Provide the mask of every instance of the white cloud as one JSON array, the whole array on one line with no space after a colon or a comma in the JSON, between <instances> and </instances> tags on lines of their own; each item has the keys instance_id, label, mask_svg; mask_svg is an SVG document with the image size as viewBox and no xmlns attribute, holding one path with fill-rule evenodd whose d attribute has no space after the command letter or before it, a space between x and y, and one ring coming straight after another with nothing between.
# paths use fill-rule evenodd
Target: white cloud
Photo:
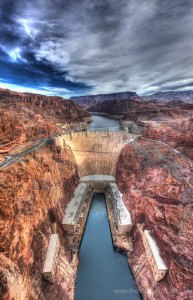
<instances>
[{"instance_id":1,"label":"white cloud","mask_svg":"<svg viewBox=\"0 0 193 300\"><path fill-rule=\"evenodd\" d=\"M71 97L74 93L73 94L68 91L69 90L64 88L46 87L36 88L19 85L13 84L7 82L3 82L1 78L0 80L0 88L9 89L17 92L26 93L31 93L40 94L48 96L54 96L58 94L58 92L60 96L67 99Z\"/></svg>"},{"instance_id":2,"label":"white cloud","mask_svg":"<svg viewBox=\"0 0 193 300\"><path fill-rule=\"evenodd\" d=\"M35 25L37 25L37 26L34 26L34 21L29 19L28 19L21 18L17 19L18 24L21 25L24 31L30 38L34 40L40 32L40 29L38 27L38 24L40 24L42 23L40 22L36 22L39 23Z\"/></svg>"},{"instance_id":3,"label":"white cloud","mask_svg":"<svg viewBox=\"0 0 193 300\"><path fill-rule=\"evenodd\" d=\"M31 38L31 46L38 62L45 61L53 65L57 71L64 72L64 78L75 83L81 83L94 87L90 93L104 93L131 90L143 94L160 90L177 89L178 85L190 87L193 74L192 56L193 48L192 32L193 28L193 1L189 1L181 5L181 0L172 1L162 0L102 0L62 1L33 0L27 3L24 7L18 6L19 15L16 19L20 26L21 36L25 35ZM20 49L16 48L8 53L13 60L18 60L22 57Z\"/></svg>"},{"instance_id":4,"label":"white cloud","mask_svg":"<svg viewBox=\"0 0 193 300\"><path fill-rule=\"evenodd\" d=\"M8 52L8 54L12 60L16 62L16 61L21 60L23 60L21 53L21 49L19 48L15 48L11 50L6 51Z\"/></svg>"}]
</instances>

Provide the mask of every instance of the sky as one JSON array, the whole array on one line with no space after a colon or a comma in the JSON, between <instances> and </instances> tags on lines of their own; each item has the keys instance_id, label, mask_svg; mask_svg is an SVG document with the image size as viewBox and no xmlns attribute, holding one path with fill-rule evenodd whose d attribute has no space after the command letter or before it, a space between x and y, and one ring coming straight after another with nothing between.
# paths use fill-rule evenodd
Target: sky
<instances>
[{"instance_id":1,"label":"sky","mask_svg":"<svg viewBox=\"0 0 193 300\"><path fill-rule=\"evenodd\" d=\"M156 92L172 90L193 90L193 0L59 0L0 0L0 87L23 92L31 92L49 95L57 95L67 98L72 96L129 91L134 91L141 95L151 94Z\"/></svg>"}]
</instances>

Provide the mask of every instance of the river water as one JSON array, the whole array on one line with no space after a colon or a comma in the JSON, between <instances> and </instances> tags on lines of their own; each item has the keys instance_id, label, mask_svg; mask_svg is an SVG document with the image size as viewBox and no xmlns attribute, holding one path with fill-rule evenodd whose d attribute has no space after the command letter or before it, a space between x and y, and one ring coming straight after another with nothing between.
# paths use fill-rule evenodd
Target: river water
<instances>
[{"instance_id":1,"label":"river water","mask_svg":"<svg viewBox=\"0 0 193 300\"><path fill-rule=\"evenodd\" d=\"M93 120L94 121L90 124L89 129L91 131L100 131L104 130L119 131L121 130L121 128L118 120L114 120L106 117L100 116L92 116Z\"/></svg>"},{"instance_id":2,"label":"river water","mask_svg":"<svg viewBox=\"0 0 193 300\"><path fill-rule=\"evenodd\" d=\"M112 243L111 235L108 218L105 201L105 196L102 194L94 194L87 222L79 253L80 263L78 269L77 280L75 292L75 300L126 300L124 299L136 300L141 299L133 277L129 268L126 255L115 250Z\"/></svg>"}]
</instances>

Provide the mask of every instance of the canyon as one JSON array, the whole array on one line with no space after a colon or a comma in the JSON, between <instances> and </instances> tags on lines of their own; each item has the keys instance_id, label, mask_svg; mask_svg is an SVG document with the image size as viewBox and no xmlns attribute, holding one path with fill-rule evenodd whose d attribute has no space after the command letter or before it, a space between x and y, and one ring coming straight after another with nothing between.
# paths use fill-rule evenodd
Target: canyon
<instances>
[{"instance_id":1,"label":"canyon","mask_svg":"<svg viewBox=\"0 0 193 300\"><path fill-rule=\"evenodd\" d=\"M19 162L8 168L3 169L0 174L0 185L1 189L0 204L0 213L1 217L0 226L1 237L0 242L0 278L1 286L0 291L1 299L63 299L64 296L68 300L73 297L74 273L76 269L76 264L71 263L67 242L64 236L61 226L61 220L65 206L69 200L78 182L78 175L76 165L73 154L67 145L62 149L53 145L46 145L45 147L34 153L25 157ZM57 230L62 245L58 260L59 264L58 272L55 281L55 285L51 285L42 279L42 271L48 244L49 235Z\"/></svg>"},{"instance_id":2,"label":"canyon","mask_svg":"<svg viewBox=\"0 0 193 300\"><path fill-rule=\"evenodd\" d=\"M164 299L188 300L193 298L193 258L192 254L193 244L193 204L192 200L193 188L193 104L177 100L172 102L168 101L144 100L135 93L130 92L122 94L122 99L116 99L119 95L100 95L93 100L89 96L81 103L87 110L73 102L59 97L49 97L38 95L18 93L1 89L0 94L0 153L2 162L6 162L8 156L15 158L17 154L45 139L45 144L19 158L16 162L0 167L0 250L0 297L5 300L48 299L73 299L78 261L78 253L71 255L68 239L62 228L62 219L66 208L82 176L101 174L114 176L126 206L131 215L133 227L130 235L131 245L126 252L128 262L142 296L145 300ZM142 234L143 230L150 230L157 243L161 254L168 267L167 275L159 282L155 281L151 267L147 259ZM59 253L55 280L53 285L41 278L50 234L58 232L61 247ZM102 131L77 130L77 124L86 124L86 129L91 119L90 112L101 113L107 116L121 115L120 124L123 131L113 132L107 128Z\"/></svg>"},{"instance_id":3,"label":"canyon","mask_svg":"<svg viewBox=\"0 0 193 300\"><path fill-rule=\"evenodd\" d=\"M87 107L91 106L95 104L101 103L106 101L119 100L128 100L134 98L139 98L139 97L135 92L131 92L130 91L126 92L119 93L105 94L94 95L86 96L72 97L69 99L78 104L82 106Z\"/></svg>"},{"instance_id":4,"label":"canyon","mask_svg":"<svg viewBox=\"0 0 193 300\"><path fill-rule=\"evenodd\" d=\"M75 103L80 105L86 107L86 108L103 102L115 100L117 101L124 100L129 100L133 98L143 101L147 101L147 102L151 101L162 102L176 102L181 101L187 103L193 103L193 91L189 90L191 91L175 91L161 92L149 95L141 96L143 95L139 96L136 92L131 92L131 91L115 93L94 95L84 96L71 97L70 100L74 101Z\"/></svg>"},{"instance_id":5,"label":"canyon","mask_svg":"<svg viewBox=\"0 0 193 300\"><path fill-rule=\"evenodd\" d=\"M72 102L58 97L49 97L31 94L23 94L1 89L0 94L0 160L2 161L0 173L0 250L0 299L64 299L73 299L75 275L78 261L71 261L68 245L62 229L61 222L64 209L74 191L79 179L78 172L74 156L70 148L65 144L61 146L55 143L54 136L61 135L63 128L70 128L78 123L86 123L91 115ZM62 245L58 260L60 265L54 286L42 280L42 271L48 244L49 234L57 232ZM43 140L47 141L42 146L35 148ZM32 147L36 150L30 153L26 152ZM5 165L10 159L10 165ZM16 156L20 157L15 163ZM25 154L19 156L20 152Z\"/></svg>"},{"instance_id":6,"label":"canyon","mask_svg":"<svg viewBox=\"0 0 193 300\"><path fill-rule=\"evenodd\" d=\"M179 152L167 145L151 140L140 138L137 142L124 146L120 155L118 163L116 177L120 191L122 192L124 201L132 215L132 220L134 224L132 235L134 241L133 248L129 257L129 262L141 291L144 299L191 299L193 296L192 286L193 278L192 266L193 259L192 255L193 241L192 237L193 223L193 205L192 201L193 181L193 165L192 161ZM151 230L159 246L159 248L168 266L169 270L166 276L159 284L155 284L151 270L145 255L145 251L139 228L139 224L145 229Z\"/></svg>"}]
</instances>

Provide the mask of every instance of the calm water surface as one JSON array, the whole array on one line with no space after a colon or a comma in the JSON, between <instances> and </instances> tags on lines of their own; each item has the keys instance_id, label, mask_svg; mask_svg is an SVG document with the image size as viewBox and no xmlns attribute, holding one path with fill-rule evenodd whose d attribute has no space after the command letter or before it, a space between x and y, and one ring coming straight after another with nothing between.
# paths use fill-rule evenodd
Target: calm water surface
<instances>
[{"instance_id":1,"label":"calm water surface","mask_svg":"<svg viewBox=\"0 0 193 300\"><path fill-rule=\"evenodd\" d=\"M79 254L80 260L80 264L78 270L76 287L75 292L75 300L126 300L136 300L141 299L130 270L128 266L127 257L123 254L114 250L112 242L108 219L104 194L94 194L90 211Z\"/></svg>"},{"instance_id":2,"label":"calm water surface","mask_svg":"<svg viewBox=\"0 0 193 300\"><path fill-rule=\"evenodd\" d=\"M92 116L93 120L94 121L90 124L89 129L90 131L101 130L108 130L108 129L112 131L120 131L121 129L120 125L118 120L114 120L106 117L100 116Z\"/></svg>"}]
</instances>

